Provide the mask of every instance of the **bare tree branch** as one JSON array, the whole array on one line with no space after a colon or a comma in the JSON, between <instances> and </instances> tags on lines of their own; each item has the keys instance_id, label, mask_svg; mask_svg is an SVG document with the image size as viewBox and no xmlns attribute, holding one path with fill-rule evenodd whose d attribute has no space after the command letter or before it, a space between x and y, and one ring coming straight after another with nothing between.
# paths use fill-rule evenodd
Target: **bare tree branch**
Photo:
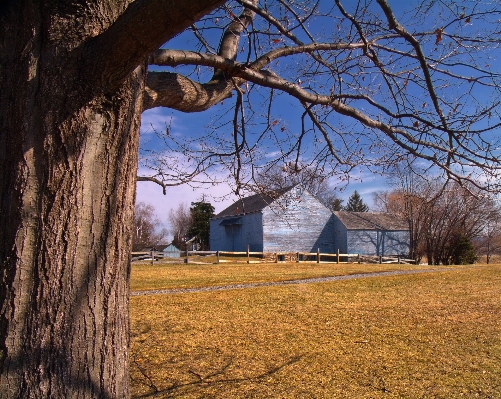
<instances>
[{"instance_id":1,"label":"bare tree branch","mask_svg":"<svg viewBox=\"0 0 501 399\"><path fill-rule=\"evenodd\" d=\"M161 186L163 190L163 195L166 195L166 189L167 185L165 184L160 180L154 177L146 176L137 176L136 181L147 181L152 182L156 184Z\"/></svg>"},{"instance_id":2,"label":"bare tree branch","mask_svg":"<svg viewBox=\"0 0 501 399\"><path fill-rule=\"evenodd\" d=\"M370 165L373 170L384 170L388 165L408 159L419 159L441 171L451 180L469 182L473 188L486 189L486 181L495 181L501 174L500 153L501 141L490 133L501 126L500 94L501 72L489 66L489 49L499 50L501 8L494 3L480 6L469 3L462 7L447 1L417 8L410 20L396 14L386 0L355 5L337 0L327 12L320 3L311 6L282 0L259 7L256 1L236 0L243 8L237 18L230 3L225 8L226 17L216 14L204 22L205 29L222 29L222 34L218 54L184 50L160 49L150 56L149 63L156 66L176 68L188 65L213 68L214 74L198 81L177 71L149 72L144 107L166 106L185 112L195 112L208 109L237 92L236 109L232 114L233 140L222 139L214 130L213 137L221 141L210 150L216 156L202 155L205 162L222 165L242 180L245 167L249 167L249 175L253 176L256 169L288 160L303 164L321 163L334 172L340 165L346 174L358 165ZM256 97L262 97L260 88L269 88L272 93L284 93L296 99L305 111L301 117L301 129L295 128L285 120L272 116L272 103L268 104L257 124ZM256 139L252 135L238 136L244 130L236 114L245 106L251 116L246 116L245 124L263 125ZM272 139L277 150L275 160L259 155L259 143ZM466 25L472 18L485 19L494 26L483 33L481 22L475 25L476 30L466 29ZM425 14L438 7L442 10L440 26L434 25ZM317 19L331 28L332 32L315 28ZM209 48L208 42L199 31L197 36L203 48ZM481 89L490 90L491 101L485 101ZM232 154L226 161L222 153ZM219 17L229 21L221 24ZM363 155L368 151L376 155Z\"/></svg>"}]
</instances>

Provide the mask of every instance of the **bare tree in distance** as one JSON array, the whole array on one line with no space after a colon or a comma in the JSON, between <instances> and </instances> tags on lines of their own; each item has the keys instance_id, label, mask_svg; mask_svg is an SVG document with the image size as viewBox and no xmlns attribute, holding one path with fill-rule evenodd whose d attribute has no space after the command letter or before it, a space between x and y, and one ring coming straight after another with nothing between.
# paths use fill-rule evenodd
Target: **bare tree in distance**
<instances>
[{"instance_id":1,"label":"bare tree in distance","mask_svg":"<svg viewBox=\"0 0 501 399\"><path fill-rule=\"evenodd\" d=\"M138 251L147 247L152 247L160 243L168 234L168 230L165 228L160 228L161 222L157 215L155 213L155 209L151 204L147 204L143 202L139 202L135 204L134 215L134 229L132 243L132 251Z\"/></svg>"},{"instance_id":2,"label":"bare tree in distance","mask_svg":"<svg viewBox=\"0 0 501 399\"><path fill-rule=\"evenodd\" d=\"M475 187L463 187L458 182L444 186L444 182L437 177L433 183L409 173L398 172L399 182L393 178L393 190L375 193L374 198L375 205L379 210L392 213L408 221L411 240L409 256L419 261L426 256L429 264L449 264L461 258L457 251L462 249L457 243L464 242L480 242L484 237L490 223L499 219L501 209L491 196Z\"/></svg>"},{"instance_id":3,"label":"bare tree in distance","mask_svg":"<svg viewBox=\"0 0 501 399\"><path fill-rule=\"evenodd\" d=\"M439 189L444 192L435 198L429 205L430 209L428 223L428 229L425 235L426 255L430 264L451 264L456 257L455 251L455 239L463 237L471 241L481 236L491 218L500 211L490 197L485 195L476 188L472 187L464 187L455 182L445 190Z\"/></svg>"},{"instance_id":4,"label":"bare tree in distance","mask_svg":"<svg viewBox=\"0 0 501 399\"><path fill-rule=\"evenodd\" d=\"M497 212L499 213L493 215L487 220L485 228L481 235L474 242L475 248L478 255L484 257L487 264L491 263L492 256L501 256L501 212Z\"/></svg>"},{"instance_id":5,"label":"bare tree in distance","mask_svg":"<svg viewBox=\"0 0 501 399\"><path fill-rule=\"evenodd\" d=\"M227 170L234 177L236 193L254 187L253 177L274 163L311 166L332 174L350 175L359 164L381 173L389 165L416 160L465 186L499 191L499 139L494 133L499 127L499 83L500 9L499 2L455 1L421 2L404 15L398 1L393 9L387 1L363 2L247 1L82 0L41 2L30 0L0 2L0 185L0 396L10 398L127 397L129 393L128 356L128 308L130 257L141 111L163 106L183 112L198 112L216 106L223 111L212 122L213 130L184 142L168 129L167 141L172 152L152 176L142 176L163 185L212 180L213 168ZM169 41L187 29L195 43L180 50L169 49ZM275 105L294 99L298 107L281 116Z\"/></svg>"},{"instance_id":6,"label":"bare tree in distance","mask_svg":"<svg viewBox=\"0 0 501 399\"><path fill-rule=\"evenodd\" d=\"M186 239L190 228L192 223L191 213L189 207L186 203L180 203L176 209L171 209L169 212L168 217L171 227L173 231L173 245L174 245L181 250L186 250Z\"/></svg>"}]
</instances>

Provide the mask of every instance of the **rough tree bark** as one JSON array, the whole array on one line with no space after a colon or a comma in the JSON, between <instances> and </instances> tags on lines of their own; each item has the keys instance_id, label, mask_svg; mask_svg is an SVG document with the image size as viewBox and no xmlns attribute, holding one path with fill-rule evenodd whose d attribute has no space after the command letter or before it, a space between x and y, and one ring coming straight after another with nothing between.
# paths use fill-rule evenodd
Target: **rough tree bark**
<instances>
[{"instance_id":1,"label":"rough tree bark","mask_svg":"<svg viewBox=\"0 0 501 399\"><path fill-rule=\"evenodd\" d=\"M0 6L0 353L0 398L122 398L128 396L128 280L140 118L147 56L156 48L222 2L213 0L187 1L140 0L112 2L103 0L47 2L25 0L3 2Z\"/></svg>"}]
</instances>

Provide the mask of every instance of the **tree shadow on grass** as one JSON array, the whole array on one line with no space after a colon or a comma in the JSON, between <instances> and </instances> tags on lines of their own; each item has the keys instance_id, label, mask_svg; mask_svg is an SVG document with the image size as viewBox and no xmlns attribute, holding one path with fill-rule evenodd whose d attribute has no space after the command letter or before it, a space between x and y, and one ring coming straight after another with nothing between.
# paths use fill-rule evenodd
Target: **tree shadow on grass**
<instances>
[{"instance_id":1,"label":"tree shadow on grass","mask_svg":"<svg viewBox=\"0 0 501 399\"><path fill-rule=\"evenodd\" d=\"M142 384L147 385L151 391L148 393L132 397L135 399L143 399L155 397L175 397L181 394L195 393L198 389L227 384L235 384L245 382L259 381L270 377L281 371L281 370L298 362L305 356L303 355L297 355L278 365L269 368L264 372L252 376L235 378L217 378L225 375L233 363L234 358L232 357L220 367L216 370L205 375L188 368L187 372L196 379L186 383L181 383L175 382L169 387L164 389L160 389L154 384L152 376L147 374L143 368L133 359L132 362L133 367L137 367L147 382L142 382Z\"/></svg>"}]
</instances>

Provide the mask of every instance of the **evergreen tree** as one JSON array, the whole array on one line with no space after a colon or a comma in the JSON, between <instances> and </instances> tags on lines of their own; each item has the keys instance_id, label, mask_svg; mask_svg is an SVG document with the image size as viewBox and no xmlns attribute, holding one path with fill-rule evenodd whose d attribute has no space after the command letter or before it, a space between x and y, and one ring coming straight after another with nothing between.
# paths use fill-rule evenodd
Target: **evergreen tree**
<instances>
[{"instance_id":1,"label":"evergreen tree","mask_svg":"<svg viewBox=\"0 0 501 399\"><path fill-rule=\"evenodd\" d=\"M449 246L449 255L448 259L444 259L443 264L454 264L458 265L473 264L477 260L477 256L472 242L470 238L461 233L457 233L452 237L451 242Z\"/></svg>"},{"instance_id":2,"label":"evergreen tree","mask_svg":"<svg viewBox=\"0 0 501 399\"><path fill-rule=\"evenodd\" d=\"M354 192L349 198L346 206L342 207L344 211L359 212L367 212L369 211L369 207L365 204L357 191L355 190Z\"/></svg>"},{"instance_id":3,"label":"evergreen tree","mask_svg":"<svg viewBox=\"0 0 501 399\"><path fill-rule=\"evenodd\" d=\"M331 209L334 211L340 211L343 209L342 204L343 201L344 203L344 200L337 198L333 200L332 199L331 205Z\"/></svg>"},{"instance_id":4,"label":"evergreen tree","mask_svg":"<svg viewBox=\"0 0 501 399\"><path fill-rule=\"evenodd\" d=\"M191 212L191 225L188 231L188 235L191 239L191 237L197 236L199 241L201 245L201 250L205 250L209 249L209 240L210 224L210 220L214 215L214 207L209 203L202 200L202 201L191 203L190 214Z\"/></svg>"}]
</instances>

